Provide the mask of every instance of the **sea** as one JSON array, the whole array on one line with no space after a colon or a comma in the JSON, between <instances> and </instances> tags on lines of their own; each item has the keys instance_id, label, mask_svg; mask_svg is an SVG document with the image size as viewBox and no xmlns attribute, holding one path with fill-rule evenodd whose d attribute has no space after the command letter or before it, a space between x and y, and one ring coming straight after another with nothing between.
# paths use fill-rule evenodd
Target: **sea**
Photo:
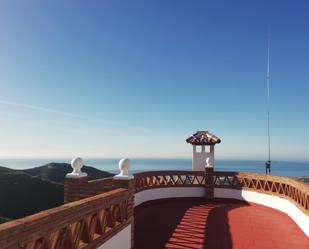
<instances>
[{"instance_id":1,"label":"sea","mask_svg":"<svg viewBox=\"0 0 309 249\"><path fill-rule=\"evenodd\" d=\"M174 158L167 159L149 158L145 159L137 158L131 160L131 173L146 171L159 170L191 170L192 166L192 159L172 159ZM223 160L217 159L215 162L215 170L220 171L235 171L248 172L265 173L265 161L243 160ZM280 176L301 177L309 176L309 162L298 162L276 161L272 162L271 174ZM8 158L10 159L0 159L0 166L2 166L14 169L24 169L42 166L51 162L64 163L70 163L71 159L64 158L52 159L48 158L40 159L24 159L20 158L16 159ZM111 159L101 158L85 158L84 161L85 165L94 167L98 169L115 173L119 172L118 165L119 159L115 158Z\"/></svg>"}]
</instances>

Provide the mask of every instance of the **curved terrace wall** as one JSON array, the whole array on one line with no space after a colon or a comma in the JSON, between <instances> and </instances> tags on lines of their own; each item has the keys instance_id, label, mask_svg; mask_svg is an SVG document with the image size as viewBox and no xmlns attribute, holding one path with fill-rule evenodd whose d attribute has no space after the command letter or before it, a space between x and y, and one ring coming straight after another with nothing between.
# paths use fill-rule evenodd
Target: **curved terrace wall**
<instances>
[{"instance_id":1,"label":"curved terrace wall","mask_svg":"<svg viewBox=\"0 0 309 249\"><path fill-rule=\"evenodd\" d=\"M224 198L232 198L256 203L282 211L292 218L298 226L302 229L305 234L309 237L309 185L287 177L276 176L251 173L225 172L215 172L214 182L215 192L215 197Z\"/></svg>"},{"instance_id":2,"label":"curved terrace wall","mask_svg":"<svg viewBox=\"0 0 309 249\"><path fill-rule=\"evenodd\" d=\"M268 175L249 173L227 172L214 172L213 183L214 193L214 197L221 198L230 198L242 200L259 204L273 208L283 212L290 216L303 231L309 237L309 185L292 179L287 177L272 176ZM151 200L167 198L184 197L201 197L205 196L205 179L204 172L188 171L154 171L135 174L135 206Z\"/></svg>"}]
</instances>

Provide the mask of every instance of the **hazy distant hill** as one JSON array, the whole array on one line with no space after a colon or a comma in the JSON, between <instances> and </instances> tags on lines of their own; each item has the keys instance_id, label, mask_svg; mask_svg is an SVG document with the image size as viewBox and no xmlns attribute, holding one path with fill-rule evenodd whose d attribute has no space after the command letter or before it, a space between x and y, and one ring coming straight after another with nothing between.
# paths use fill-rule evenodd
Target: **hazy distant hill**
<instances>
[{"instance_id":1,"label":"hazy distant hill","mask_svg":"<svg viewBox=\"0 0 309 249\"><path fill-rule=\"evenodd\" d=\"M18 218L38 212L43 210L62 205L63 201L63 184L66 173L71 173L72 169L69 164L61 163L51 163L40 167L24 170L16 170L3 167L0 167L0 223L12 219ZM101 171L92 167L88 167L84 166L82 170L88 174L89 179L97 179L112 176L110 172Z\"/></svg>"}]
</instances>

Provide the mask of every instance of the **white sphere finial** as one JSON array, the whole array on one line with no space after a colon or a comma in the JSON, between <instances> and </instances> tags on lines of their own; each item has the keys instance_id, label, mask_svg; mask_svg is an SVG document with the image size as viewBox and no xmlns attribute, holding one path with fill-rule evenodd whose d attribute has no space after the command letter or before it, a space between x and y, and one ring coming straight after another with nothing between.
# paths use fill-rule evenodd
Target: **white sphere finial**
<instances>
[{"instance_id":1,"label":"white sphere finial","mask_svg":"<svg viewBox=\"0 0 309 249\"><path fill-rule=\"evenodd\" d=\"M209 157L207 157L206 162L206 166L204 167L212 167L212 165L211 158Z\"/></svg>"},{"instance_id":2,"label":"white sphere finial","mask_svg":"<svg viewBox=\"0 0 309 249\"><path fill-rule=\"evenodd\" d=\"M76 157L71 160L71 167L73 168L73 172L70 173L65 176L68 177L77 177L75 178L84 177L88 175L86 173L81 171L81 167L82 168L84 164L83 159L79 157Z\"/></svg>"},{"instance_id":3,"label":"white sphere finial","mask_svg":"<svg viewBox=\"0 0 309 249\"><path fill-rule=\"evenodd\" d=\"M131 166L131 161L127 158L123 158L125 159L121 159L118 164L119 166L120 171L122 171L117 175L113 177L116 179L132 179L133 177L134 176L129 173L129 170Z\"/></svg>"}]
</instances>

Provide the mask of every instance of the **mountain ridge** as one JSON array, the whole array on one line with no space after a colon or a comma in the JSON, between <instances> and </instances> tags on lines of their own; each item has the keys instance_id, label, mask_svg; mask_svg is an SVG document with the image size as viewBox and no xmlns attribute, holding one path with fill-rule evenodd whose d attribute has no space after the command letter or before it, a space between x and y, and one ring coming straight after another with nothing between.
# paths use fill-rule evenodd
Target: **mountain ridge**
<instances>
[{"instance_id":1,"label":"mountain ridge","mask_svg":"<svg viewBox=\"0 0 309 249\"><path fill-rule=\"evenodd\" d=\"M52 162L42 166L23 170L16 170L0 166L0 223L19 218L36 213L40 211L59 206L63 204L64 188L64 180L66 174L72 172L72 169L70 165L66 163L56 163ZM99 178L103 178L113 176L113 174L108 172L99 170L93 167L88 166L84 166L82 171L87 173L89 180L94 180Z\"/></svg>"}]
</instances>

